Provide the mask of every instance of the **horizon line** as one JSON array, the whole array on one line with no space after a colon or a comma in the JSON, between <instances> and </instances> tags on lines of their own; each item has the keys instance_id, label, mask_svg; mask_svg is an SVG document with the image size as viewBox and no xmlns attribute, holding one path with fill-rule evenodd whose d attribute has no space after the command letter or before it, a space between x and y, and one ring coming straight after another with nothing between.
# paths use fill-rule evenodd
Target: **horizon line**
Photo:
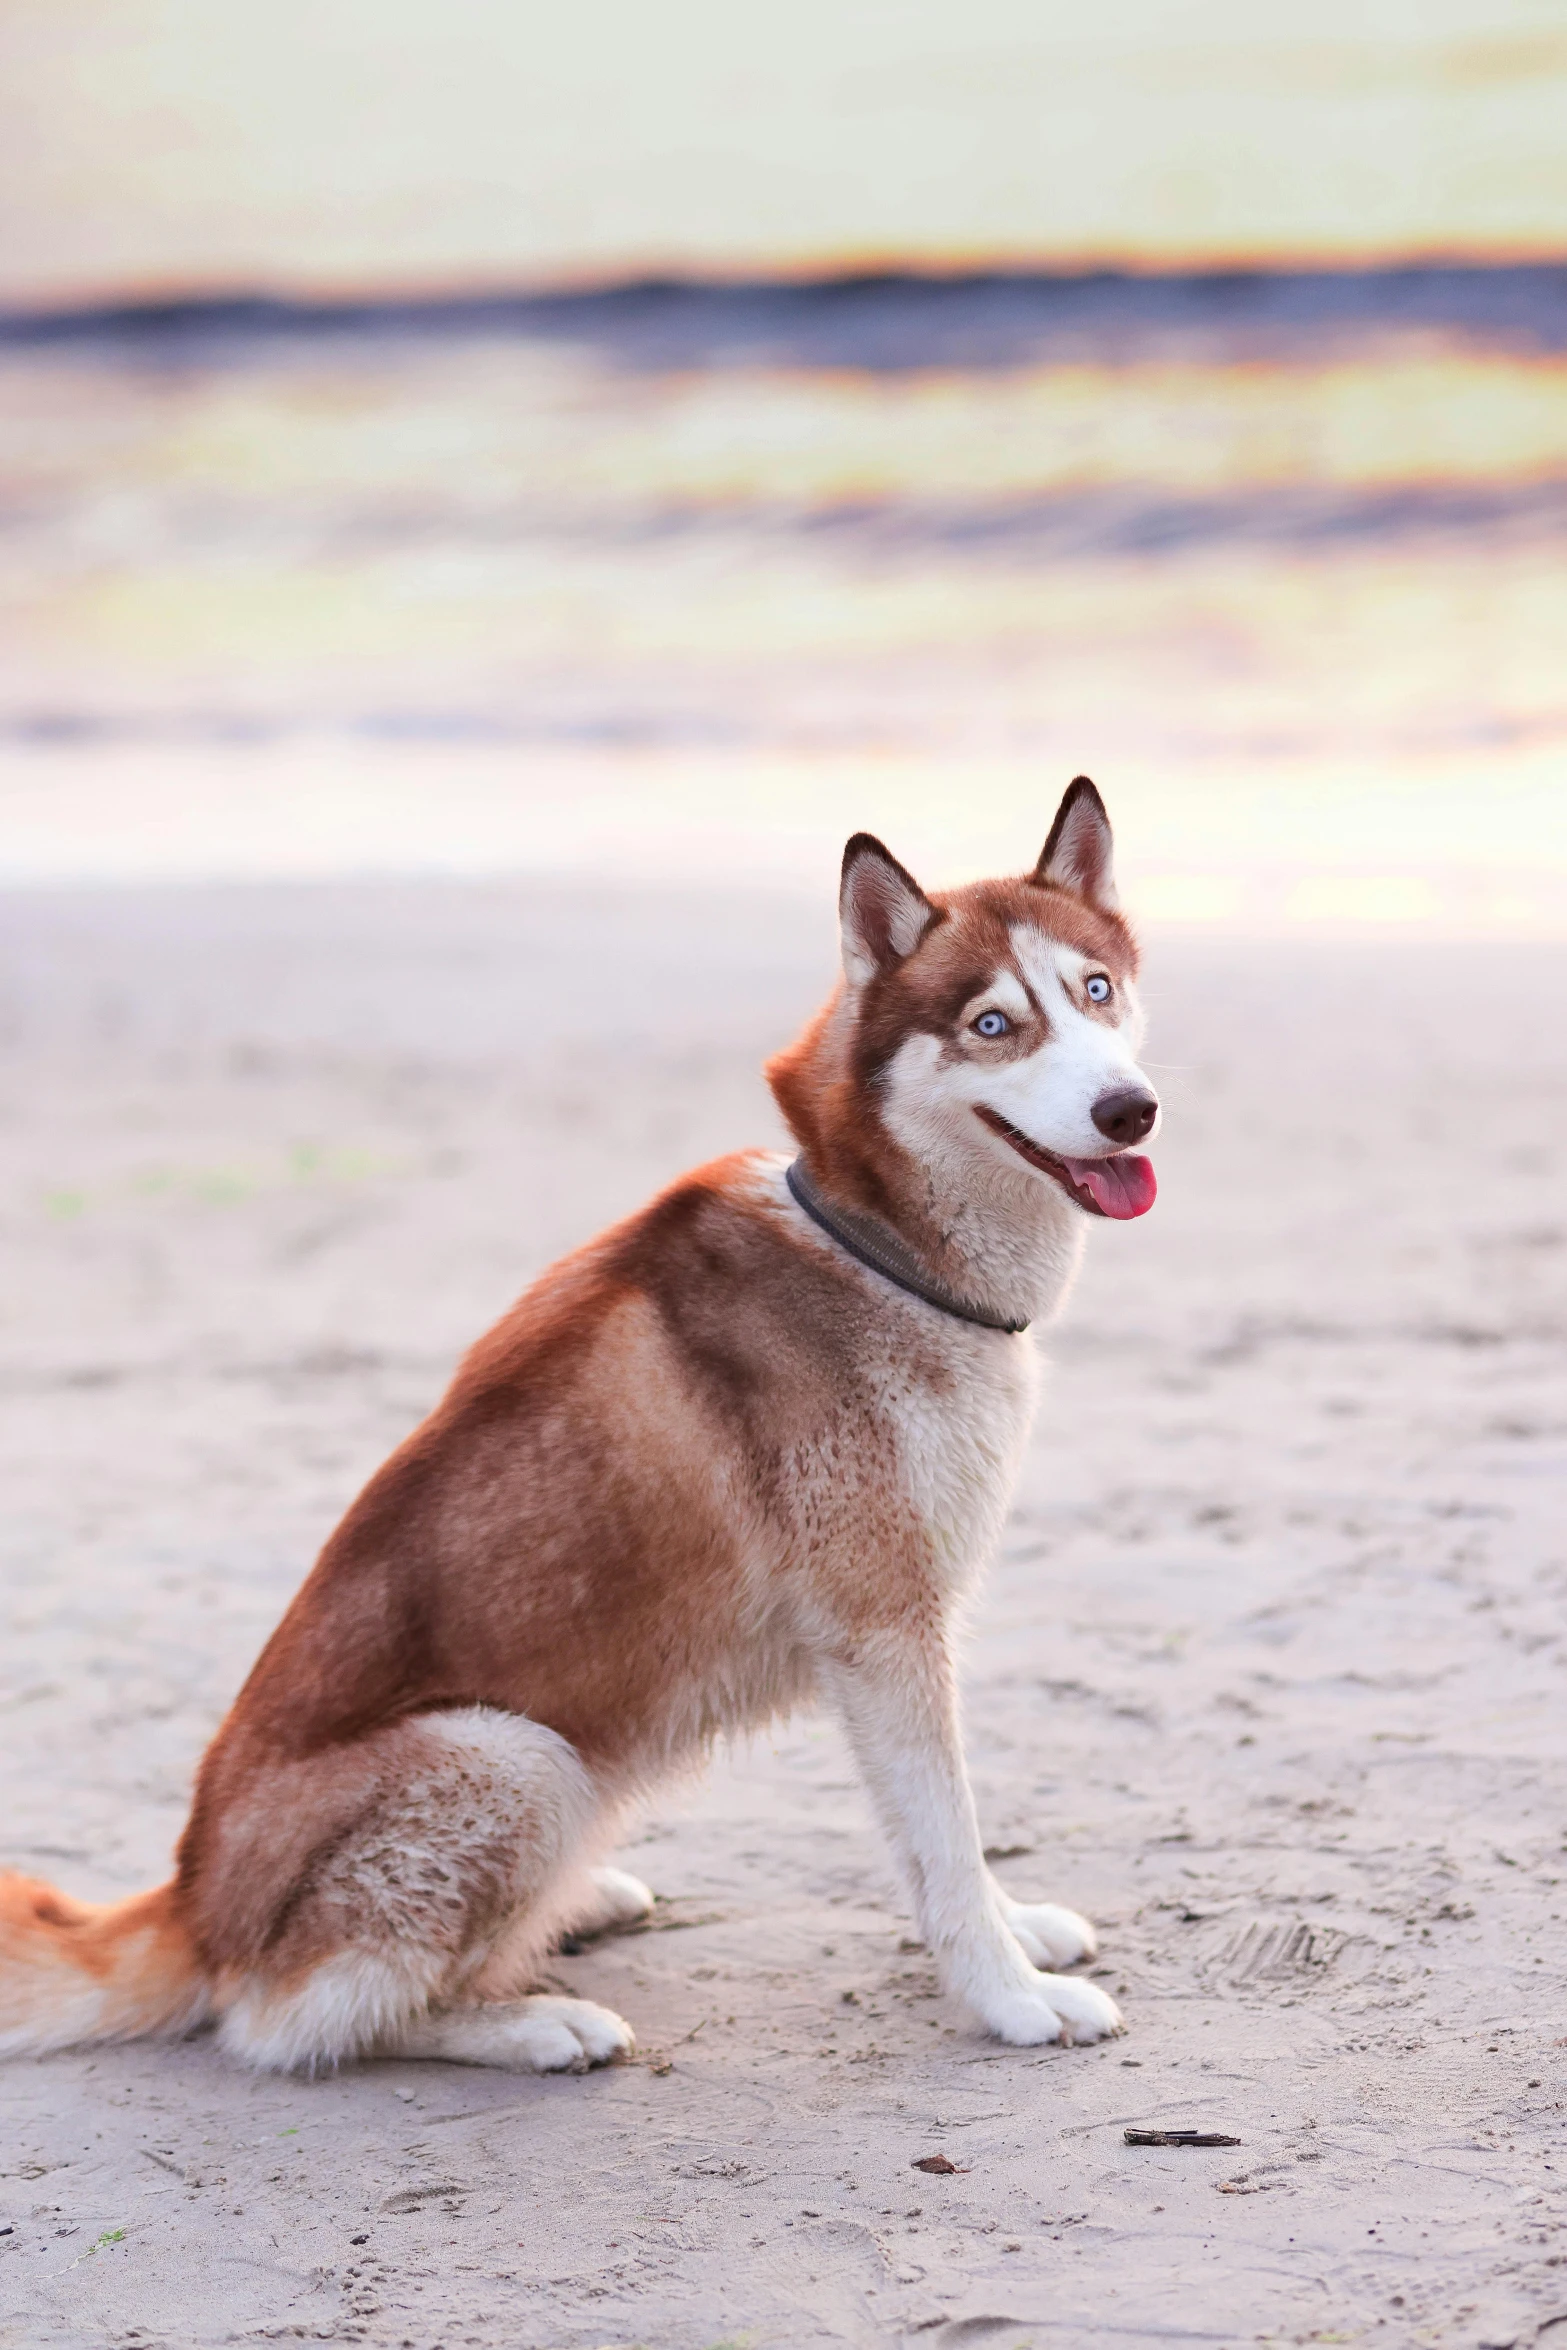
<instances>
[{"instance_id":1,"label":"horizon line","mask_svg":"<svg viewBox=\"0 0 1567 2350\"><path fill-rule=\"evenodd\" d=\"M565 277L493 277L312 289L266 278L128 286L87 297L0 303L0 343L72 341L97 334L210 328L244 332L330 325L502 323L508 314L523 319L682 304L720 309L767 301L785 308L836 296L927 297L993 294L1150 294L1290 286L1326 291L1401 286L1410 291L1502 284L1567 292L1566 244L1554 251L1478 253L1451 248L1380 257L1291 255L1206 258L1183 264L1124 258L1067 263L1005 259L946 262L894 258L853 260L824 269L723 270L671 267Z\"/></svg>"}]
</instances>

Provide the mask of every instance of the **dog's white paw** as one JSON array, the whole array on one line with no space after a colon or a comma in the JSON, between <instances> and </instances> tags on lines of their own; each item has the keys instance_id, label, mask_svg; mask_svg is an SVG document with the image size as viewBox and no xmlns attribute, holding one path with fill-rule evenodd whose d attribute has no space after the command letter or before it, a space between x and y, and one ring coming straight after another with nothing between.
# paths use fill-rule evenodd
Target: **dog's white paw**
<instances>
[{"instance_id":1,"label":"dog's white paw","mask_svg":"<svg viewBox=\"0 0 1567 2350\"><path fill-rule=\"evenodd\" d=\"M1038 2046L1062 2041L1074 2045L1084 2045L1121 2032L1125 2027L1115 2003L1094 1985L1058 1974L1040 1973L1036 1985L987 2001L981 2019L996 2037L1013 2046Z\"/></svg>"},{"instance_id":2,"label":"dog's white paw","mask_svg":"<svg viewBox=\"0 0 1567 2350\"><path fill-rule=\"evenodd\" d=\"M1065 1968L1097 1955L1097 1937L1091 1922L1074 1911L1050 1903L1030 1904L1005 1900L1004 1911L1008 1927L1033 1965L1048 1970Z\"/></svg>"},{"instance_id":3,"label":"dog's white paw","mask_svg":"<svg viewBox=\"0 0 1567 2350\"><path fill-rule=\"evenodd\" d=\"M590 2001L537 1994L522 2004L527 2012L519 2031L519 2044L527 2048L531 2068L541 2071L584 2068L631 2056L636 2046L631 2027L614 2012Z\"/></svg>"},{"instance_id":4,"label":"dog's white paw","mask_svg":"<svg viewBox=\"0 0 1567 2350\"><path fill-rule=\"evenodd\" d=\"M411 2021L380 2053L536 2072L581 2071L634 2053L635 2042L630 2027L615 2013L592 2002L562 1996L536 1995L517 2001L484 2003L468 2007L436 2011Z\"/></svg>"},{"instance_id":5,"label":"dog's white paw","mask_svg":"<svg viewBox=\"0 0 1567 2350\"><path fill-rule=\"evenodd\" d=\"M1020 1989L986 2001L980 2012L981 2021L992 2035L1009 2045L1023 2047L1051 2044L1062 2039L1062 2019L1041 1991Z\"/></svg>"},{"instance_id":6,"label":"dog's white paw","mask_svg":"<svg viewBox=\"0 0 1567 2350\"><path fill-rule=\"evenodd\" d=\"M652 1914L656 1901L652 1892L641 1880L627 1872L607 1865L589 1871L587 1897L571 1916L569 1930L576 1935L589 1936L639 1924Z\"/></svg>"},{"instance_id":7,"label":"dog's white paw","mask_svg":"<svg viewBox=\"0 0 1567 2350\"><path fill-rule=\"evenodd\" d=\"M1040 1979L1046 1996L1063 2023L1063 2037L1075 2045L1085 2045L1125 2032L1124 2020L1114 2000L1097 1986L1080 1978L1045 1972Z\"/></svg>"}]
</instances>

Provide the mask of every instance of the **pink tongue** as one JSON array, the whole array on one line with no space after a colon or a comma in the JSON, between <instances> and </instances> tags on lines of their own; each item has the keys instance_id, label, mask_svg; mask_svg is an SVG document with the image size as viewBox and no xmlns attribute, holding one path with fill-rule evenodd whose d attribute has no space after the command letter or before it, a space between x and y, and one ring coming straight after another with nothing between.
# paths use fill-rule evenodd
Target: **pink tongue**
<instances>
[{"instance_id":1,"label":"pink tongue","mask_svg":"<svg viewBox=\"0 0 1567 2350\"><path fill-rule=\"evenodd\" d=\"M1153 1206L1158 1188L1151 1160L1135 1154L1099 1159L1063 1159L1074 1181L1089 1193L1105 1217L1122 1220L1140 1217Z\"/></svg>"}]
</instances>

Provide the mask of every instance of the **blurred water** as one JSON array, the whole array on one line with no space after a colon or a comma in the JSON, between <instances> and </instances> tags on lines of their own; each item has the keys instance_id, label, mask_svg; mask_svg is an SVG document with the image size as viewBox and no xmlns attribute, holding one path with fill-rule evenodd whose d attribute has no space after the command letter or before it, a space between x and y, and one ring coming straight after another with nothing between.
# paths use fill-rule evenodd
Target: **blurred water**
<instances>
[{"instance_id":1,"label":"blurred water","mask_svg":"<svg viewBox=\"0 0 1567 2350\"><path fill-rule=\"evenodd\" d=\"M221 304L8 318L0 328L0 802L9 875L679 866L816 873L845 828L873 820L949 867L1019 859L1056 786L1088 767L1132 814L1146 902L1157 913L1555 928L1567 912L1567 269L1468 268L1156 278L866 278L812 286L632 287L608 294L351 306Z\"/></svg>"}]
</instances>

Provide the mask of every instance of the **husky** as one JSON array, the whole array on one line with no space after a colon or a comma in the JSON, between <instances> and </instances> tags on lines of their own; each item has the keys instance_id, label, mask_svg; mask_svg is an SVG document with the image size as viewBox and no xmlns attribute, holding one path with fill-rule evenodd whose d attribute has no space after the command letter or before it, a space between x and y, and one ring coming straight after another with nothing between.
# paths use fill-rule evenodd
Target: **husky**
<instances>
[{"instance_id":1,"label":"husky","mask_svg":"<svg viewBox=\"0 0 1567 2350\"><path fill-rule=\"evenodd\" d=\"M1036 1399L1034 1337L1069 1289L1090 1217L1136 1218L1153 1205L1154 1170L1132 1147L1154 1132L1160 1104L1137 1064L1136 946L1114 892L1110 823L1091 781L1068 788L1033 872L930 894L869 834L848 841L841 882L842 977L829 1002L766 1072L799 1155L744 1151L700 1168L544 1274L461 1363L446 1395L355 1500L269 1642L205 1756L169 1883L109 1906L89 1906L15 1874L0 1879L0 2050L13 2053L214 2026L223 2049L252 2068L308 2071L370 2057L428 2058L537 2071L580 2070L633 2052L630 2026L599 2004L530 1989L559 1939L636 1925L653 1909L649 1889L605 1860L628 1812L717 1741L821 1700L839 1716L943 1980L989 2034L1012 2046L1094 2042L1123 2028L1113 2000L1067 1968L1096 1954L1093 1927L1067 1907L1014 1900L988 1872L962 1754L953 1649L957 1622L999 1537Z\"/></svg>"}]
</instances>

